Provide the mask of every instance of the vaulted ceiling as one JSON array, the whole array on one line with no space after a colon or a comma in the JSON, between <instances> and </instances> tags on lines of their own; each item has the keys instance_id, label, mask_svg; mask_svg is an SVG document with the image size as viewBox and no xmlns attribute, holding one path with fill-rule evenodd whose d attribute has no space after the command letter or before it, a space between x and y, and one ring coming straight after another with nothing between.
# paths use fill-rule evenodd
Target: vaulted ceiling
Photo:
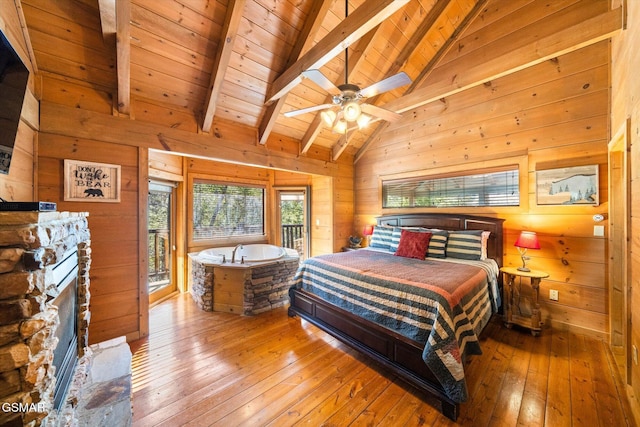
<instances>
[{"instance_id":1,"label":"vaulted ceiling","mask_svg":"<svg viewBox=\"0 0 640 427\"><path fill-rule=\"evenodd\" d=\"M382 106L417 87L428 69L448 47L461 27L480 9L484 1L464 0L342 0L131 0L96 0L99 4L102 30L106 41L117 40L118 110L127 115L136 99L146 99L190 112L195 116L202 131L210 133L213 120L228 120L256 129L258 143L266 143L270 135L281 134L300 141L300 151L304 154L314 143L331 149L336 160L348 145L353 151L361 148L380 123L372 123L366 129L350 132L348 141L322 124L319 111L286 118L285 112L332 102L329 94L312 81L301 77L301 71L317 68L337 86L347 81L362 88L402 71L414 82L369 99L367 103ZM345 48L348 52L348 72L345 68Z\"/></svg>"},{"instance_id":2,"label":"vaulted ceiling","mask_svg":"<svg viewBox=\"0 0 640 427\"><path fill-rule=\"evenodd\" d=\"M297 142L302 155L315 146L329 151L335 161L348 149L358 160L370 144L394 126L384 121L374 122L364 129L351 132L347 138L323 125L319 110L286 118L285 113L332 102L327 90L302 75L305 70L317 69L336 86L347 82L363 88L403 71L413 82L366 99L366 102L407 116L415 108L545 61L607 38L621 27L621 12L609 10L608 0L584 0L549 3L542 9L550 11L533 19L527 16L530 10L540 10L540 0L149 0L21 0L39 70L92 87L113 97L115 113L136 120L148 119L172 127L183 127L182 118L188 118L191 131L215 134L215 123L231 124L259 146L282 136ZM504 20L517 15L519 21L496 35L483 21L483 13L492 8L503 11ZM487 29L481 36L474 35L478 28ZM508 31L519 30L516 39Z\"/></svg>"}]
</instances>

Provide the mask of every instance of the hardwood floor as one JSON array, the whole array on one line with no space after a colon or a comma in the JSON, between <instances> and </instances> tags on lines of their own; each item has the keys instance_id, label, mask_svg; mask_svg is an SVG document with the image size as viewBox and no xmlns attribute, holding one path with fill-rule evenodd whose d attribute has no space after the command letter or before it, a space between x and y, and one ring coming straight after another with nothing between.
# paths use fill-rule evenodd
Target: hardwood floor
<instances>
[{"instance_id":1,"label":"hardwood floor","mask_svg":"<svg viewBox=\"0 0 640 427\"><path fill-rule=\"evenodd\" d=\"M470 357L466 366L470 400L460 406L461 414L457 423L450 421L426 403L422 394L307 322L287 316L285 308L253 317L222 313L208 313L198 310L187 293L170 299L152 308L150 314L151 332L149 338L132 343L134 427L150 426L269 425L395 426L404 425L437 426L600 426L604 427L631 426L630 413L612 357L603 343L595 339L567 332L546 330L537 338L522 330L504 328L499 318L494 318L482 334L483 355Z\"/></svg>"}]
</instances>

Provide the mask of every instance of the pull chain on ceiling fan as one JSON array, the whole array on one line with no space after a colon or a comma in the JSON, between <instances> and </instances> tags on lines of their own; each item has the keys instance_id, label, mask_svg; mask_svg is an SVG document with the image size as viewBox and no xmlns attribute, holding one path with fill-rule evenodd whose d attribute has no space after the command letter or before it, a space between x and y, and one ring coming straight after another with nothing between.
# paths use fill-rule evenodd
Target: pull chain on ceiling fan
<instances>
[{"instance_id":1,"label":"pull chain on ceiling fan","mask_svg":"<svg viewBox=\"0 0 640 427\"><path fill-rule=\"evenodd\" d=\"M303 71L301 75L311 80L326 91L332 96L332 104L323 104L284 113L285 117L292 117L302 114L322 110L321 116L325 124L336 132L341 133L347 133L349 122L356 122L361 130L371 121L373 116L386 121L398 121L402 116L394 112L371 104L361 103L363 99L375 96L411 83L411 80L406 73L402 72L361 89L357 85L349 84L348 79L349 68L348 63L348 46L345 50L345 83L337 86L317 69ZM348 15L348 0L345 0L345 19ZM336 105L340 108L335 111Z\"/></svg>"}]
</instances>

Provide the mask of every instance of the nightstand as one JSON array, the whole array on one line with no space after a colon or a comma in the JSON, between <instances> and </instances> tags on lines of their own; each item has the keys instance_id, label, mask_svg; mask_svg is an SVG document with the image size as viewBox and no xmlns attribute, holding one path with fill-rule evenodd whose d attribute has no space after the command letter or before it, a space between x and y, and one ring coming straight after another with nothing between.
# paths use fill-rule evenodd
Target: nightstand
<instances>
[{"instance_id":1,"label":"nightstand","mask_svg":"<svg viewBox=\"0 0 640 427\"><path fill-rule=\"evenodd\" d=\"M509 328L514 324L516 324L530 329L533 336L538 336L542 328L539 298L539 286L542 279L548 277L548 273L536 270L527 271L521 271L514 267L504 267L499 270L504 274L504 295L503 304L505 320L505 325ZM520 312L519 300L522 278L529 278L533 293L532 307L530 316L524 315ZM516 278L520 279L518 284L516 284Z\"/></svg>"}]
</instances>

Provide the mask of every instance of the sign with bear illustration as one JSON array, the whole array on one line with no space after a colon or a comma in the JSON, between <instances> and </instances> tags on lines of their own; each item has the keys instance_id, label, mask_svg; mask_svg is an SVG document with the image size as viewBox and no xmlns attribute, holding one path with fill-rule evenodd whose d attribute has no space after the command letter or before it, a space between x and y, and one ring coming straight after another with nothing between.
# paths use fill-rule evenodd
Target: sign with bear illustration
<instances>
[{"instance_id":1,"label":"sign with bear illustration","mask_svg":"<svg viewBox=\"0 0 640 427\"><path fill-rule=\"evenodd\" d=\"M121 165L117 165L65 159L64 164L64 201L103 202L120 202Z\"/></svg>"}]
</instances>

